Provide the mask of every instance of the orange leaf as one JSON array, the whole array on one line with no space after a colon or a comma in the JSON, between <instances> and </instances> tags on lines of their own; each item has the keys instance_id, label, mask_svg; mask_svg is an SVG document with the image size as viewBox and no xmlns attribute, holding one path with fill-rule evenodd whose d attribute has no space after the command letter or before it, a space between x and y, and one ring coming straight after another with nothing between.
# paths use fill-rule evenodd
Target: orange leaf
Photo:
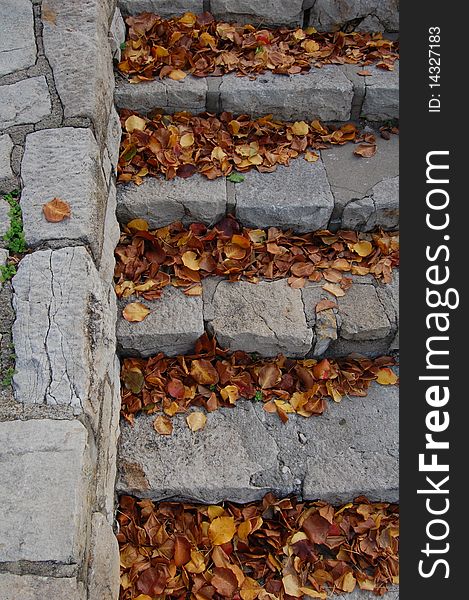
<instances>
[{"instance_id":1,"label":"orange leaf","mask_svg":"<svg viewBox=\"0 0 469 600\"><path fill-rule=\"evenodd\" d=\"M154 421L153 426L156 432L162 435L171 435L173 431L173 426L171 420L167 417L163 415L159 415Z\"/></svg>"},{"instance_id":2,"label":"orange leaf","mask_svg":"<svg viewBox=\"0 0 469 600\"><path fill-rule=\"evenodd\" d=\"M48 222L52 222L54 223L63 221L66 218L70 218L71 212L70 205L65 201L58 198L53 198L52 200L42 206L44 216Z\"/></svg>"},{"instance_id":3,"label":"orange leaf","mask_svg":"<svg viewBox=\"0 0 469 600\"><path fill-rule=\"evenodd\" d=\"M209 361L205 359L196 359L192 361L191 370L190 372L192 377L194 378L196 382L202 385L210 385L218 383L219 379L219 376L217 371Z\"/></svg>"},{"instance_id":4,"label":"orange leaf","mask_svg":"<svg viewBox=\"0 0 469 600\"><path fill-rule=\"evenodd\" d=\"M389 368L381 368L377 374L377 382L382 385L392 385L396 384L398 380L398 376Z\"/></svg>"},{"instance_id":5,"label":"orange leaf","mask_svg":"<svg viewBox=\"0 0 469 600\"><path fill-rule=\"evenodd\" d=\"M169 78L176 81L180 81L184 79L187 75L188 74L179 69L176 69L171 71L168 75Z\"/></svg>"},{"instance_id":6,"label":"orange leaf","mask_svg":"<svg viewBox=\"0 0 469 600\"><path fill-rule=\"evenodd\" d=\"M213 545L221 545L231 541L236 531L236 525L233 517L222 516L215 519L211 523L208 531L208 535Z\"/></svg>"},{"instance_id":7,"label":"orange leaf","mask_svg":"<svg viewBox=\"0 0 469 600\"><path fill-rule=\"evenodd\" d=\"M134 302L126 305L122 313L125 320L129 322L140 322L144 320L150 312L149 308L140 302Z\"/></svg>"}]
</instances>

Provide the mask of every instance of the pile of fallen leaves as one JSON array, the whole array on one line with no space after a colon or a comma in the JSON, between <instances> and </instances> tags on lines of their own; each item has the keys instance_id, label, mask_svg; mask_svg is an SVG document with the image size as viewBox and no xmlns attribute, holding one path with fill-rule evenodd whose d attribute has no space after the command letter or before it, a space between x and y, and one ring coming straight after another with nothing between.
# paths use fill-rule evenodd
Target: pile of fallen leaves
<instances>
[{"instance_id":1,"label":"pile of fallen leaves","mask_svg":"<svg viewBox=\"0 0 469 600\"><path fill-rule=\"evenodd\" d=\"M372 275L386 283L392 280L392 269L399 264L399 232L360 233L352 231L319 231L298 235L272 227L267 230L244 228L231 216L226 216L211 229L200 223L193 223L187 229L179 221L150 232L146 221L137 218L124 227L116 250L115 287L117 296L126 298L135 295L152 300L160 297L165 286L172 285L183 289L185 294L192 296L202 294L201 279L210 276L223 276L232 281L244 279L256 284L260 278L271 279L288 278L288 283L295 288L302 288L307 281L325 281L323 288L335 297L343 296L352 283L351 275Z\"/></svg>"},{"instance_id":2,"label":"pile of fallen leaves","mask_svg":"<svg viewBox=\"0 0 469 600\"><path fill-rule=\"evenodd\" d=\"M182 17L166 19L150 13L127 17L128 34L118 69L134 83L165 77L180 81L190 73L197 77L220 76L234 71L241 75L255 76L266 71L289 75L308 72L312 66L319 67L325 64L359 64L364 66L374 64L381 69L392 70L398 55L398 43L383 38L382 34L356 33L318 33L313 27L292 29L284 27L271 29L217 22L209 12L197 15L186 12Z\"/></svg>"},{"instance_id":3,"label":"pile of fallen leaves","mask_svg":"<svg viewBox=\"0 0 469 600\"><path fill-rule=\"evenodd\" d=\"M241 351L229 352L218 347L215 339L204 334L196 343L194 354L168 357L161 353L148 359L128 358L123 360L121 372L121 414L132 424L136 414L142 411L148 414L160 413L153 425L159 434L172 434L171 416L181 413L187 413L190 407L201 407L210 413L221 407L233 407L239 399L244 399L262 402L264 410L269 413L277 413L283 422L288 421L288 414L295 413L305 417L322 414L326 407L326 397L338 402L345 396L365 397L371 382L375 381L382 385L395 385L399 379L391 368L396 362L388 356L371 359L359 356L352 356L338 360L290 359L280 355L273 359L265 359L253 356ZM206 417L203 412L190 412L186 422L193 431L204 428Z\"/></svg>"},{"instance_id":4,"label":"pile of fallen leaves","mask_svg":"<svg viewBox=\"0 0 469 600\"><path fill-rule=\"evenodd\" d=\"M138 501L129 496L121 496L118 513L121 572L121 587L120 600L152 600L156 598L207 600L294 600L306 597L324 599L332 593L352 592L356 588L373 591L382 596L390 585L399 583L399 507L395 504L370 502L363 496L337 509L325 502L299 502L294 499L278 500L270 493L262 501L241 506L232 504L206 506L165 502L157 505L147 499Z\"/></svg>"},{"instance_id":5,"label":"pile of fallen leaves","mask_svg":"<svg viewBox=\"0 0 469 600\"><path fill-rule=\"evenodd\" d=\"M155 111L146 117L129 110L122 110L120 115L123 132L118 167L118 181L122 183L131 182L141 184L145 176L164 176L169 180L178 177L187 178L198 172L209 179L225 176L240 180L244 179L235 170L242 173L255 168L260 172L274 172L279 165L288 165L290 161L304 153L304 159L311 163L319 159L318 150L351 142L357 144L354 153L360 157L371 158L376 152L376 139L372 133L359 132L354 124L348 123L338 127L327 127L316 120L310 122L298 121L293 123L276 120L270 115L252 119L246 115L235 116L225 111L219 115L204 112L198 115L182 112L173 115L161 114ZM381 136L386 139L399 131L393 127L381 127Z\"/></svg>"}]
</instances>

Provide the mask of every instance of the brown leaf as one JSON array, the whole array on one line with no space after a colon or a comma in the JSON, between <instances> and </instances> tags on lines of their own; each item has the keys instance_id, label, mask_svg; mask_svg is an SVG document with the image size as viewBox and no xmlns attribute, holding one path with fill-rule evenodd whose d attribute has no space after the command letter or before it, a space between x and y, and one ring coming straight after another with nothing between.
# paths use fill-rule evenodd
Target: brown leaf
<instances>
[{"instance_id":1,"label":"brown leaf","mask_svg":"<svg viewBox=\"0 0 469 600\"><path fill-rule=\"evenodd\" d=\"M329 525L328 521L321 516L318 512L316 512L308 517L304 522L302 527L308 537L310 541L316 544L323 544L326 540L329 529Z\"/></svg>"},{"instance_id":2,"label":"brown leaf","mask_svg":"<svg viewBox=\"0 0 469 600\"><path fill-rule=\"evenodd\" d=\"M238 583L237 579L235 575L229 568L219 567L215 567L213 571L213 575L211 583L215 588L218 594L222 596L230 599L238 588Z\"/></svg>"},{"instance_id":3,"label":"brown leaf","mask_svg":"<svg viewBox=\"0 0 469 600\"><path fill-rule=\"evenodd\" d=\"M328 309L337 308L337 303L334 302L328 299L322 299L317 303L315 307L315 311L316 313L321 312Z\"/></svg>"},{"instance_id":4,"label":"brown leaf","mask_svg":"<svg viewBox=\"0 0 469 600\"><path fill-rule=\"evenodd\" d=\"M122 312L124 319L130 322L140 322L144 320L148 315L151 312L149 308L140 302L134 302L126 305Z\"/></svg>"},{"instance_id":5,"label":"brown leaf","mask_svg":"<svg viewBox=\"0 0 469 600\"><path fill-rule=\"evenodd\" d=\"M185 536L177 535L175 539L174 559L175 565L179 567L184 565L191 560L191 545L189 541Z\"/></svg>"},{"instance_id":6,"label":"brown leaf","mask_svg":"<svg viewBox=\"0 0 469 600\"><path fill-rule=\"evenodd\" d=\"M154 421L153 426L156 432L162 435L171 435L173 431L173 426L171 420L167 417L163 415L159 415Z\"/></svg>"},{"instance_id":7,"label":"brown leaf","mask_svg":"<svg viewBox=\"0 0 469 600\"><path fill-rule=\"evenodd\" d=\"M219 376L217 371L211 363L211 362L205 359L194 359L192 363L190 372L192 377L194 378L196 382L202 385L212 385L218 383L219 379Z\"/></svg>"},{"instance_id":8,"label":"brown leaf","mask_svg":"<svg viewBox=\"0 0 469 600\"><path fill-rule=\"evenodd\" d=\"M363 144L359 144L357 148L355 148L354 153L355 155L366 158L369 158L375 155L377 147L376 144L375 144L361 143Z\"/></svg>"},{"instance_id":9,"label":"brown leaf","mask_svg":"<svg viewBox=\"0 0 469 600\"><path fill-rule=\"evenodd\" d=\"M207 416L203 413L199 411L196 411L189 414L186 419L188 425L192 432L195 432L205 427L207 419Z\"/></svg>"},{"instance_id":10,"label":"brown leaf","mask_svg":"<svg viewBox=\"0 0 469 600\"><path fill-rule=\"evenodd\" d=\"M43 213L47 221L55 223L63 221L65 218L69 218L71 214L71 209L69 204L65 201L58 198L54 198L42 206Z\"/></svg>"},{"instance_id":11,"label":"brown leaf","mask_svg":"<svg viewBox=\"0 0 469 600\"><path fill-rule=\"evenodd\" d=\"M341 297L345 295L345 291L337 284L331 283L327 283L321 287L321 288L330 293L336 297Z\"/></svg>"}]
</instances>

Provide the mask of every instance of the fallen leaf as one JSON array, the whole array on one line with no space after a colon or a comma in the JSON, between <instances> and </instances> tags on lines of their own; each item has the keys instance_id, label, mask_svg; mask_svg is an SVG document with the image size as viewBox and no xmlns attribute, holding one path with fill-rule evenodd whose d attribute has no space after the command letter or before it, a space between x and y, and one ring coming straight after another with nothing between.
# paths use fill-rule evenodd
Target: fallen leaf
<instances>
[{"instance_id":1,"label":"fallen leaf","mask_svg":"<svg viewBox=\"0 0 469 600\"><path fill-rule=\"evenodd\" d=\"M130 322L142 322L148 315L151 312L149 308L140 302L134 302L126 305L122 312L124 319Z\"/></svg>"},{"instance_id":2,"label":"fallen leaf","mask_svg":"<svg viewBox=\"0 0 469 600\"><path fill-rule=\"evenodd\" d=\"M337 308L337 303L334 302L328 299L322 299L317 303L315 307L315 311L316 313L321 312L328 309Z\"/></svg>"},{"instance_id":3,"label":"fallen leaf","mask_svg":"<svg viewBox=\"0 0 469 600\"><path fill-rule=\"evenodd\" d=\"M132 115L127 118L124 125L127 132L131 133L136 130L139 131L143 131L146 126L146 120L136 115Z\"/></svg>"},{"instance_id":4,"label":"fallen leaf","mask_svg":"<svg viewBox=\"0 0 469 600\"><path fill-rule=\"evenodd\" d=\"M319 157L319 154L316 152L310 151L306 151L304 155L304 159L309 162L314 162L318 161Z\"/></svg>"},{"instance_id":5,"label":"fallen leaf","mask_svg":"<svg viewBox=\"0 0 469 600\"><path fill-rule=\"evenodd\" d=\"M336 297L341 297L345 295L345 291L337 284L333 283L327 283L322 286L323 287L321 288L330 293Z\"/></svg>"},{"instance_id":6,"label":"fallen leaf","mask_svg":"<svg viewBox=\"0 0 469 600\"><path fill-rule=\"evenodd\" d=\"M154 420L153 425L155 431L161 435L171 435L173 431L173 427L171 419L164 415L160 415Z\"/></svg>"},{"instance_id":7,"label":"fallen leaf","mask_svg":"<svg viewBox=\"0 0 469 600\"><path fill-rule=\"evenodd\" d=\"M207 417L204 413L196 411L197 412L192 412L187 416L186 420L188 425L192 432L195 432L204 428L206 424Z\"/></svg>"},{"instance_id":8,"label":"fallen leaf","mask_svg":"<svg viewBox=\"0 0 469 600\"><path fill-rule=\"evenodd\" d=\"M377 382L382 385L392 385L396 384L398 380L398 376L394 372L392 369L386 367L379 370L377 374Z\"/></svg>"},{"instance_id":9,"label":"fallen leaf","mask_svg":"<svg viewBox=\"0 0 469 600\"><path fill-rule=\"evenodd\" d=\"M236 525L233 517L225 516L217 517L212 521L208 530L208 536L213 545L218 546L231 541L236 531Z\"/></svg>"},{"instance_id":10,"label":"fallen leaf","mask_svg":"<svg viewBox=\"0 0 469 600\"><path fill-rule=\"evenodd\" d=\"M63 221L65 218L69 218L71 214L71 211L69 203L65 201L58 198L54 198L42 206L43 213L47 221L55 223Z\"/></svg>"},{"instance_id":11,"label":"fallen leaf","mask_svg":"<svg viewBox=\"0 0 469 600\"><path fill-rule=\"evenodd\" d=\"M292 126L291 127L292 132L294 135L303 136L307 135L309 132L309 126L306 122L302 121L298 121L300 122L294 122Z\"/></svg>"},{"instance_id":12,"label":"fallen leaf","mask_svg":"<svg viewBox=\"0 0 469 600\"><path fill-rule=\"evenodd\" d=\"M375 155L377 148L378 147L374 144L370 144L364 143L363 144L359 144L357 148L355 148L354 153L355 155L360 156L365 158L369 158Z\"/></svg>"},{"instance_id":13,"label":"fallen leaf","mask_svg":"<svg viewBox=\"0 0 469 600\"><path fill-rule=\"evenodd\" d=\"M168 75L169 78L175 81L182 81L187 75L188 74L179 69L176 69L171 71Z\"/></svg>"},{"instance_id":14,"label":"fallen leaf","mask_svg":"<svg viewBox=\"0 0 469 600\"><path fill-rule=\"evenodd\" d=\"M148 231L149 227L148 223L146 220L142 219L134 219L127 223L127 227L132 233L136 233L138 231Z\"/></svg>"},{"instance_id":15,"label":"fallen leaf","mask_svg":"<svg viewBox=\"0 0 469 600\"><path fill-rule=\"evenodd\" d=\"M352 246L353 251L357 253L359 256L364 257L368 256L372 253L373 249L373 248L372 244L368 241L360 241Z\"/></svg>"}]
</instances>

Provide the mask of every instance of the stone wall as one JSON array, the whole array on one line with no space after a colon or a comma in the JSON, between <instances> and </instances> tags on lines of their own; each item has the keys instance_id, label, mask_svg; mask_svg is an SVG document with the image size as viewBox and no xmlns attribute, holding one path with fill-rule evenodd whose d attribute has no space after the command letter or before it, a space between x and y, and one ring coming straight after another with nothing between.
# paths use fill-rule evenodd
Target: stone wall
<instances>
[{"instance_id":1,"label":"stone wall","mask_svg":"<svg viewBox=\"0 0 469 600\"><path fill-rule=\"evenodd\" d=\"M19 264L16 276L0 288L0 361L3 383L0 401L0 502L5 511L0 527L0 599L66 597L75 600L114 600L118 597L119 563L117 543L113 533L116 466L115 454L119 429L119 369L116 353L116 305L112 282L114 262L113 253L119 234L116 213L115 173L120 137L119 119L113 105L114 80L112 60L122 41L123 22L113 0L4 0L0 6L0 194L19 189L28 252ZM58 224L46 221L41 207L56 196L71 206L71 216ZM1 235L9 229L8 206L2 198L0 205ZM16 368L11 388L7 371L14 344ZM0 263L8 262L8 251L0 248Z\"/></svg>"}]
</instances>

